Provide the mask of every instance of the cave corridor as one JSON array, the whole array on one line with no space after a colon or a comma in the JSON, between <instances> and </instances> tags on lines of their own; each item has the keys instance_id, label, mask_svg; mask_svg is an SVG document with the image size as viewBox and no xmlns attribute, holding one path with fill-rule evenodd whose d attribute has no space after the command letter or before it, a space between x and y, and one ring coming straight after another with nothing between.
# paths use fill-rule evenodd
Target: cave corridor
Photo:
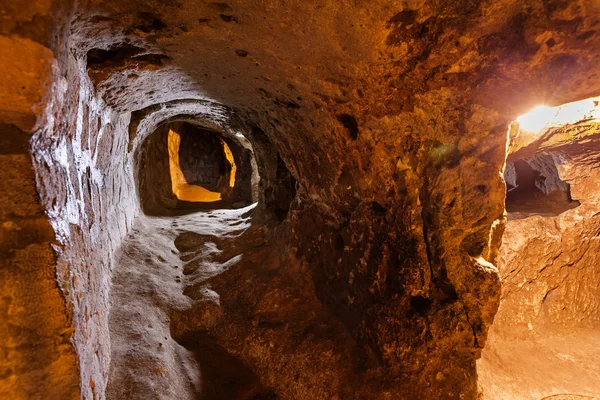
<instances>
[{"instance_id":1,"label":"cave corridor","mask_svg":"<svg viewBox=\"0 0 600 400\"><path fill-rule=\"evenodd\" d=\"M0 399L171 400L356 400L600 400L600 96L600 0L414 0L316 1L228 0L0 0Z\"/></svg>"}]
</instances>

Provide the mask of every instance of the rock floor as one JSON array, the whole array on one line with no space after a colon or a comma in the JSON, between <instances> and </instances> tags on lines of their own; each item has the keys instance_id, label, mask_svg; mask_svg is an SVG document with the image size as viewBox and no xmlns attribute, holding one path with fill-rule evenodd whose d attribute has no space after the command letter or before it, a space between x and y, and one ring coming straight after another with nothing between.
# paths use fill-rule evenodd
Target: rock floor
<instances>
[{"instance_id":1,"label":"rock floor","mask_svg":"<svg viewBox=\"0 0 600 400\"><path fill-rule=\"evenodd\" d=\"M600 332L596 330L583 330L569 333L534 335L529 339L518 340L500 337L491 332L483 356L478 362L479 383L484 390L484 400L535 400L546 399L559 400L600 399Z\"/></svg>"},{"instance_id":2,"label":"rock floor","mask_svg":"<svg viewBox=\"0 0 600 400\"><path fill-rule=\"evenodd\" d=\"M199 303L219 306L219 295L203 282L225 271L240 261L243 250L231 245L236 237L251 229L249 213L255 205L236 210L219 210L174 217L138 217L130 234L125 240L117 256L113 274L110 321L111 349L111 365L107 393L109 399L141 399L246 398L256 389L256 381L243 365L227 358L232 358L206 335L204 340L180 327L174 330L173 325L180 316ZM183 292L190 286L200 289L193 300ZM204 359L199 363L199 353ZM251 239L242 243L252 243Z\"/></svg>"}]
</instances>

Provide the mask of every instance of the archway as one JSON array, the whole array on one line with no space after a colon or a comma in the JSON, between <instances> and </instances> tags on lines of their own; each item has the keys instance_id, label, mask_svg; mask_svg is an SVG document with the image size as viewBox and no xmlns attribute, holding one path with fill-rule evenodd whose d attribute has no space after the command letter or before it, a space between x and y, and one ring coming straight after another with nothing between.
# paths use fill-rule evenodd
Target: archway
<instances>
[{"instance_id":1,"label":"archway","mask_svg":"<svg viewBox=\"0 0 600 400\"><path fill-rule=\"evenodd\" d=\"M256 201L253 177L256 173L254 169L253 153L250 147L222 133L206 129L188 122L180 121L171 121L162 124L142 143L138 156L138 182L140 202L144 212L150 215L173 214L205 209L230 208L244 207Z\"/></svg>"}]
</instances>

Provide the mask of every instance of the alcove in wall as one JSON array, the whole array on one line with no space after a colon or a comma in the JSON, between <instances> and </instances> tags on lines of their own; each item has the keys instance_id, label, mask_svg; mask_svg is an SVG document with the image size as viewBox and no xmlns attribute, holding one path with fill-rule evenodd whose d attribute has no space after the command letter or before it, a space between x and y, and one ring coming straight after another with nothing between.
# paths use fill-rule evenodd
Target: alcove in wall
<instances>
[{"instance_id":1,"label":"alcove in wall","mask_svg":"<svg viewBox=\"0 0 600 400\"><path fill-rule=\"evenodd\" d=\"M521 218L533 215L555 216L580 205L579 201L572 199L569 184L561 179L557 168L555 156L548 153L537 153L533 157L516 159L507 163L504 175L507 187L506 208L510 219Z\"/></svg>"}]
</instances>

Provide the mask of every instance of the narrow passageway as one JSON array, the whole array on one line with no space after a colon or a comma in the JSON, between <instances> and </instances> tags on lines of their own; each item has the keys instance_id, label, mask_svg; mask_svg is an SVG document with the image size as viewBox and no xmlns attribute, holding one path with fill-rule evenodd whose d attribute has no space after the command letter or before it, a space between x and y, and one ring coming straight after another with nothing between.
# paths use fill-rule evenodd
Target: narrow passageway
<instances>
[{"instance_id":1,"label":"narrow passageway","mask_svg":"<svg viewBox=\"0 0 600 400\"><path fill-rule=\"evenodd\" d=\"M597 163L600 158L599 119L590 117L599 113L596 99L562 105L544 113L559 120L565 110L572 120L562 123L540 126L536 132L520 131L513 139L504 174L507 184L506 212L507 221L499 253L498 268L502 283L500 303L481 358L477 361L479 381L486 400L600 399L600 285L600 242L600 189ZM578 116L580 109L587 112ZM589 111L580 104L590 106Z\"/></svg>"},{"instance_id":2,"label":"narrow passageway","mask_svg":"<svg viewBox=\"0 0 600 400\"><path fill-rule=\"evenodd\" d=\"M154 399L194 399L199 395L201 387L216 384L207 381L211 376L197 360L199 350L209 348L196 341L185 341L192 333L186 331L190 324L178 327L180 337L172 337L172 314L181 314L203 302L207 308L219 307L219 293L211 290L210 279L239 264L244 256L242 252L250 247L260 245L260 229L252 229L250 215L257 204L236 210L218 210L173 217L159 217L139 216L119 251L113 274L109 325L111 338L111 370L108 386L108 398L126 398L135 393L135 398ZM247 376L230 376L237 373L243 375L244 369L240 366L222 375L221 379L238 380L239 390L254 390ZM193 298L189 297L186 288L197 287ZM220 363L225 363L226 353L222 351ZM223 385L223 390L234 390L231 385ZM251 241L250 234L257 239ZM243 234L244 240L238 240Z\"/></svg>"},{"instance_id":3,"label":"narrow passageway","mask_svg":"<svg viewBox=\"0 0 600 400\"><path fill-rule=\"evenodd\" d=\"M204 211L178 216L157 217L139 216L119 251L113 274L109 323L112 347L107 399L216 399L269 400L280 398L307 398L313 393L320 393L326 398L336 392L352 393L357 388L344 386L339 376L351 379L364 364L356 343L345 328L319 302L310 276L298 263L282 263L288 256L288 249L279 244L290 234L285 226L262 225L257 204L240 209Z\"/></svg>"},{"instance_id":4,"label":"narrow passageway","mask_svg":"<svg viewBox=\"0 0 600 400\"><path fill-rule=\"evenodd\" d=\"M552 155L542 153L528 159L520 159L508 162L504 174L507 185L506 209L511 220L529 217L533 215L556 216L568 210L579 206L580 202L571 198L570 185L560 179L555 160Z\"/></svg>"}]
</instances>

